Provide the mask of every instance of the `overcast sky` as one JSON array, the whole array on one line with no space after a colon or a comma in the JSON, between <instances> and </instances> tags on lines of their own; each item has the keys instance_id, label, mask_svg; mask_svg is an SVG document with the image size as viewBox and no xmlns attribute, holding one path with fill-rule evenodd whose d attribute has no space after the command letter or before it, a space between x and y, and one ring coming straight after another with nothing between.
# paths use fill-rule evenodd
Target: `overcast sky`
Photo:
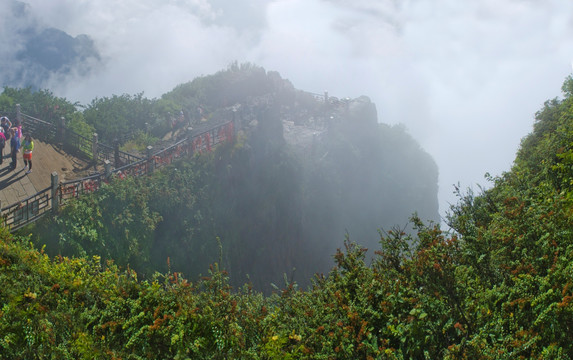
<instances>
[{"instance_id":1,"label":"overcast sky","mask_svg":"<svg viewBox=\"0 0 573 360\"><path fill-rule=\"evenodd\" d=\"M463 188L487 184L482 176L487 172L497 176L510 168L521 138L531 131L535 113L547 99L560 96L561 84L572 71L573 49L573 0L286 0L27 0L32 11L43 24L61 29L73 36L86 34L92 37L103 58L103 65L88 79L55 82L51 87L57 95L86 104L97 96L143 92L149 98L158 97L178 84L225 69L232 61L251 62L290 80L296 88L317 93L328 91L331 96L354 98L366 94L377 105L380 122L405 125L414 138L435 158L440 170L440 211L443 215L449 204L455 202L452 184L460 182Z\"/></svg>"}]
</instances>

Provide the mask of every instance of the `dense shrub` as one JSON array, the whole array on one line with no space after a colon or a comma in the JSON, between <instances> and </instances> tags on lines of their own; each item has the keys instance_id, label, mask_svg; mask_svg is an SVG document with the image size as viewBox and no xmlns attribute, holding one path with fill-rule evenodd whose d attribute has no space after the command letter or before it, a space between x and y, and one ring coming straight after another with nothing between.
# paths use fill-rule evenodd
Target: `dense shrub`
<instances>
[{"instance_id":1,"label":"dense shrub","mask_svg":"<svg viewBox=\"0 0 573 360\"><path fill-rule=\"evenodd\" d=\"M346 238L345 247L334 255L336 265L325 275L317 275L308 289L301 289L289 278L269 296L253 290L250 284L232 289L228 274L215 261L205 276L193 282L168 269L140 280L132 269L121 269L110 259L103 261L98 256L68 257L50 256L28 244L29 237L14 238L5 230L0 231L0 358L18 359L67 358L124 359L358 359L570 359L573 349L570 335L573 328L573 182L571 161L573 98L566 91L567 98L548 104L540 114L533 133L524 141L512 170L498 177L489 177L494 186L477 194L459 192L460 201L452 207L448 220L453 230L445 231L435 224L425 224L415 216L411 219L415 234L407 234L398 228L380 232L380 248L368 263L365 249ZM82 222L88 216L107 216L79 208L75 228L61 234L64 239L89 243L91 234L82 232ZM179 181L188 181L205 176L195 172L158 181L156 191L166 194ZM127 229L144 226L130 219L130 213L151 214L149 207L135 205L119 211ZM145 246L145 231L156 224L149 223L135 232L140 246ZM188 193L180 205L203 201L196 194ZM128 200L140 204L150 193L144 193ZM567 79L564 89L570 89L572 79Z\"/></svg>"}]
</instances>

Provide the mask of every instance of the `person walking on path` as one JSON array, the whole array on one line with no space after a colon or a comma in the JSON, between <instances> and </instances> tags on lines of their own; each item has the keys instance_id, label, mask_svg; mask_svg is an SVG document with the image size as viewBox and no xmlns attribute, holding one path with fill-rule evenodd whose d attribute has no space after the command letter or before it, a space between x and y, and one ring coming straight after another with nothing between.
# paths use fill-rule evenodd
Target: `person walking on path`
<instances>
[{"instance_id":1,"label":"person walking on path","mask_svg":"<svg viewBox=\"0 0 573 360\"><path fill-rule=\"evenodd\" d=\"M12 170L15 170L17 166L17 153L19 152L20 146L20 140L16 133L18 129L11 129L12 132L11 137L11 143L10 141L11 147L11 156L12 162L11 167L12 165Z\"/></svg>"},{"instance_id":2,"label":"person walking on path","mask_svg":"<svg viewBox=\"0 0 573 360\"><path fill-rule=\"evenodd\" d=\"M25 166L24 169L27 169L26 174L28 174L32 172L32 152L34 148L34 143L31 138L32 137L28 134L27 134L24 139L23 144L22 142L23 161Z\"/></svg>"}]
</instances>

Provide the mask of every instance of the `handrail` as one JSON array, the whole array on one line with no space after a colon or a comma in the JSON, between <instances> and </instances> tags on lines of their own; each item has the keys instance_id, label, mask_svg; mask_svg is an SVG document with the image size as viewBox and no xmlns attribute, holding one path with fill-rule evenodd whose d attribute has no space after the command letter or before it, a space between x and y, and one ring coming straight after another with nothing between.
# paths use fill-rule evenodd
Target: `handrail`
<instances>
[{"instance_id":1,"label":"handrail","mask_svg":"<svg viewBox=\"0 0 573 360\"><path fill-rule=\"evenodd\" d=\"M9 227L11 231L15 231L28 224L35 221L47 212L52 209L52 198L49 192L52 189L49 187L21 201L8 206L1 209L2 221L4 227Z\"/></svg>"},{"instance_id":2,"label":"handrail","mask_svg":"<svg viewBox=\"0 0 573 360\"><path fill-rule=\"evenodd\" d=\"M98 143L98 152L97 150L98 161L103 162L106 160L110 160L114 158L116 150L115 148L106 144L102 143ZM133 154L128 153L118 149L118 155L121 161L128 164L134 162L144 159L143 158Z\"/></svg>"},{"instance_id":3,"label":"handrail","mask_svg":"<svg viewBox=\"0 0 573 360\"><path fill-rule=\"evenodd\" d=\"M92 142L93 140L75 132L67 127L63 126L62 133L62 139L59 139L69 150L78 152L85 157L91 160L93 155ZM31 128L31 132L36 136L49 141L57 140L57 126L53 124L23 113L22 114L25 118L33 121L28 124L28 128ZM104 143L98 143L97 159L94 160L101 162L115 158L116 149ZM129 163L141 160L143 158L117 149L117 153L120 162ZM39 125L47 131L38 131L37 125Z\"/></svg>"},{"instance_id":4,"label":"handrail","mask_svg":"<svg viewBox=\"0 0 573 360\"><path fill-rule=\"evenodd\" d=\"M242 116L237 120L233 114L233 119L222 123L213 125L185 138L166 148L151 154L147 154L147 159L124 152L115 147L93 141L65 127L62 123L58 126L34 117L21 113L17 104L17 113L29 120L28 129L43 129L38 132L50 141L59 141L65 146L70 147L91 158L95 163L114 160L115 169L107 168L106 172L94 174L84 178L53 184L51 188L45 189L24 200L0 209L0 217L3 224L14 231L44 215L48 210L64 204L71 199L97 190L113 176L121 178L128 176L143 176L163 167L184 156L192 156L196 153L208 152L221 142L233 141L235 136L235 121L241 127ZM325 103L338 100L334 97L329 97L327 91L323 95L299 90L300 94L305 94ZM57 200L54 204L54 196Z\"/></svg>"},{"instance_id":5,"label":"handrail","mask_svg":"<svg viewBox=\"0 0 573 360\"><path fill-rule=\"evenodd\" d=\"M234 121L232 120L219 125L213 126L194 135L187 137L164 149L152 154L147 158L131 162L112 170L110 174L98 173L79 179L61 182L55 188L49 187L24 200L0 209L2 222L5 227L9 227L11 231L15 231L28 224L34 222L54 207L54 196L57 197L58 206L64 205L70 200L85 194L96 191L105 183L109 182L109 178L113 175L120 179L130 176L141 176L146 175L157 169L161 168L184 156L191 156L197 152L211 151L213 147L223 142L232 141L234 137Z\"/></svg>"},{"instance_id":6,"label":"handrail","mask_svg":"<svg viewBox=\"0 0 573 360\"><path fill-rule=\"evenodd\" d=\"M21 115L29 119L35 120L35 121L46 124L47 125L52 125L53 127L53 124L49 122L44 121L44 120L39 119L27 114L23 113L21 113Z\"/></svg>"}]
</instances>

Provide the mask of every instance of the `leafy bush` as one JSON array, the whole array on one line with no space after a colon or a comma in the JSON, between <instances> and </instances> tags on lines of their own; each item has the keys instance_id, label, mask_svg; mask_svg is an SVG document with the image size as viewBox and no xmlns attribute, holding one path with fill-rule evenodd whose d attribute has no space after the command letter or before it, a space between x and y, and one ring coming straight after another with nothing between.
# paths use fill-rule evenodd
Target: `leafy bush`
<instances>
[{"instance_id":1,"label":"leafy bush","mask_svg":"<svg viewBox=\"0 0 573 360\"><path fill-rule=\"evenodd\" d=\"M190 223L193 230L205 226L216 236L217 228L210 220L213 212L203 211L212 194L210 188L197 186L213 180L211 166L231 176L224 178L231 186L234 179L223 154L246 155L242 147L196 159L199 165L177 164L177 169L148 178L119 181L67 207L54 228L40 224L33 231L58 233L58 243L46 245L46 249L66 243L59 251L75 248L78 253L99 252L104 256L49 256L29 243L36 235L13 238L4 228L0 232L0 358L14 359L75 358L118 359L188 359L413 359L571 359L573 347L570 337L573 322L573 199L571 162L573 98L569 96L550 105L551 117L540 116L533 133L523 143L512 170L498 177L488 177L494 186L477 194L459 192L460 200L449 212L450 232L412 216L413 235L398 228L379 232L380 248L367 263L367 250L345 237L344 248L334 254L335 266L325 275L316 275L309 289L302 289L285 275L285 284L267 296L254 290L251 283L232 289L229 275L223 270L225 241L214 241L210 249L187 247L220 260L209 267L206 275L192 282L171 269L171 258L166 259L166 272L139 276L129 267L120 268L109 255L118 256L117 262L134 263L145 269L143 251L153 245L148 234L160 226L159 210L172 209L169 215ZM95 201L99 198L114 199L109 203ZM192 239L194 233L178 234Z\"/></svg>"},{"instance_id":2,"label":"leafy bush","mask_svg":"<svg viewBox=\"0 0 573 360\"><path fill-rule=\"evenodd\" d=\"M156 144L159 140L158 138L146 132L140 130L135 133L134 139L127 142L122 146L122 150L129 153L145 153L148 146L152 146Z\"/></svg>"}]
</instances>

